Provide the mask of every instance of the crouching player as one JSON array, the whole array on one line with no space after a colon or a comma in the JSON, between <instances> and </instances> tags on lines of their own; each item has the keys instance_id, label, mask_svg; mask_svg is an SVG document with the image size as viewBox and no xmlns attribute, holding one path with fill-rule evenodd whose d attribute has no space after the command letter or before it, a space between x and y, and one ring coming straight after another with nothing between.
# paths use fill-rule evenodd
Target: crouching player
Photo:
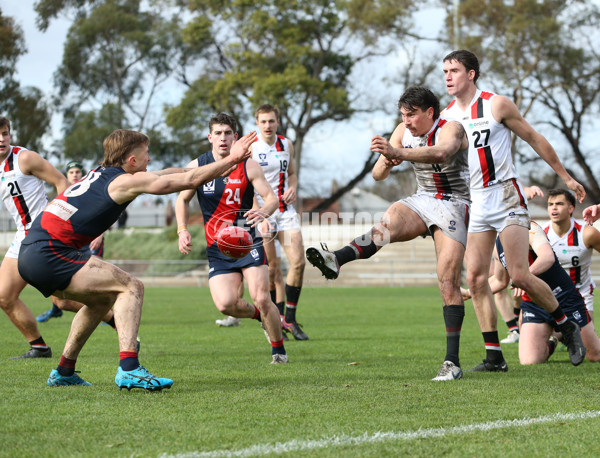
<instances>
[{"instance_id":1,"label":"crouching player","mask_svg":"<svg viewBox=\"0 0 600 458\"><path fill-rule=\"evenodd\" d=\"M544 231L539 225L532 221L529 233L529 253L530 271L548 284L564 312L565 319L576 323L581 330L571 335L560 334L556 323L561 321L533 302L526 292L517 289L515 293L522 296L521 307L521 323L519 345L519 360L524 365L544 363L555 350L559 336L566 345L572 339L583 339L583 345L578 352L569 352L572 365L579 365L587 354L589 361L600 361L600 340L587 313L584 301L570 278L557 259ZM495 273L490 279L490 286L493 293L508 286L510 279L504 265L504 249L497 238L495 256Z\"/></svg>"}]
</instances>

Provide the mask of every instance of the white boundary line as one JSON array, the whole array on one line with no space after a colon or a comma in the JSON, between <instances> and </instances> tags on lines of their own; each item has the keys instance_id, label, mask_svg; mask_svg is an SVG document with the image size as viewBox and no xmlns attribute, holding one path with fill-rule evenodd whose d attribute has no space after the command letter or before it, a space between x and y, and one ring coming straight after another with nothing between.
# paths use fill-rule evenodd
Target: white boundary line
<instances>
[{"instance_id":1,"label":"white boundary line","mask_svg":"<svg viewBox=\"0 0 600 458\"><path fill-rule=\"evenodd\" d=\"M208 458L233 457L244 457L257 456L274 453L284 453L314 450L339 446L356 445L372 443L442 437L448 435L470 433L476 431L487 431L497 429L515 427L525 427L535 424L549 423L568 420L576 420L600 417L600 411L588 411L588 412L565 414L555 414L541 417L506 420L501 420L483 423L445 428L420 429L415 431L400 432L380 432L372 434L365 433L357 436L342 435L316 440L294 440L283 443L254 445L247 448L236 450L217 450L205 452L191 452L172 455L162 454L161 458L173 457L178 458L191 458L204 457Z\"/></svg>"}]
</instances>

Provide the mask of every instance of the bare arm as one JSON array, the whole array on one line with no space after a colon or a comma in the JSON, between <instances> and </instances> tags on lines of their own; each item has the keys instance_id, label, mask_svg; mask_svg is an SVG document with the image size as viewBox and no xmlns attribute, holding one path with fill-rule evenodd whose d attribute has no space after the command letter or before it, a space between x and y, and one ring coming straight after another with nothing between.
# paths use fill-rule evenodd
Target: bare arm
<instances>
[{"instance_id":1,"label":"bare arm","mask_svg":"<svg viewBox=\"0 0 600 458\"><path fill-rule=\"evenodd\" d=\"M163 175L147 172L140 172L118 176L109 186L108 191L112 199L119 204L131 201L140 194L145 193L157 195L162 195L189 189L194 189L220 176L237 164L250 157L250 146L256 136L257 132L253 131L235 142L229 155L223 159L182 173L174 173Z\"/></svg>"},{"instance_id":2,"label":"bare arm","mask_svg":"<svg viewBox=\"0 0 600 458\"><path fill-rule=\"evenodd\" d=\"M536 223L532 221L531 224L531 228L529 232L529 242L532 249L536 254L537 258L531 265L529 269L533 275L539 275L549 269L555 263L555 255L546 235L542 228Z\"/></svg>"},{"instance_id":3,"label":"bare arm","mask_svg":"<svg viewBox=\"0 0 600 458\"><path fill-rule=\"evenodd\" d=\"M34 176L56 188L58 194L62 193L69 185L64 175L53 166L45 159L41 157L38 153L28 150L23 150L19 156L19 166L23 173Z\"/></svg>"},{"instance_id":4,"label":"bare arm","mask_svg":"<svg viewBox=\"0 0 600 458\"><path fill-rule=\"evenodd\" d=\"M559 176L568 188L575 192L577 199L582 202L586 194L583 186L573 179L563 166L554 149L543 135L537 132L523 117L514 103L508 98L501 96L496 96L492 98L492 110L494 117L497 121L502 123L516 134L520 138L529 144L534 150Z\"/></svg>"},{"instance_id":5,"label":"bare arm","mask_svg":"<svg viewBox=\"0 0 600 458\"><path fill-rule=\"evenodd\" d=\"M371 150L374 152L380 152L373 149L375 147L376 148L390 150L394 150L396 146L401 146L402 135L404 135L405 127L403 123L401 123L396 128L392 134L389 141L384 137L380 136L374 136L371 145ZM377 181L381 181L387 178L390 172L394 166L400 165L403 161L399 159L390 160L383 154L381 154L373 168L372 173L373 178Z\"/></svg>"},{"instance_id":6,"label":"bare arm","mask_svg":"<svg viewBox=\"0 0 600 458\"><path fill-rule=\"evenodd\" d=\"M252 209L245 213L246 220L250 225L254 226L266 218L274 213L278 206L278 200L271 187L265 178L261 166L255 161L251 159L247 161L246 168L248 176L255 190L262 198L264 202L263 207L256 209Z\"/></svg>"},{"instance_id":7,"label":"bare arm","mask_svg":"<svg viewBox=\"0 0 600 458\"><path fill-rule=\"evenodd\" d=\"M187 226L189 222L189 205L195 194L195 189L188 189L180 192L176 200L175 207L175 215L177 226L177 228L179 251L184 254L190 254L192 245L192 239L191 235L187 229ZM198 162L195 160L189 163L187 167L189 168L198 167Z\"/></svg>"},{"instance_id":8,"label":"bare arm","mask_svg":"<svg viewBox=\"0 0 600 458\"><path fill-rule=\"evenodd\" d=\"M467 138L464 129L460 123L452 121L445 124L442 128L438 139L435 145L413 148L403 148L400 143L395 145L390 139L391 148L379 139L375 138L373 140L371 149L375 152L382 154L391 160L405 160L413 162L432 164L442 163L458 151L467 147Z\"/></svg>"},{"instance_id":9,"label":"bare arm","mask_svg":"<svg viewBox=\"0 0 600 458\"><path fill-rule=\"evenodd\" d=\"M592 226L587 226L584 228L583 235L584 243L587 248L591 248L600 253L600 232Z\"/></svg>"}]
</instances>

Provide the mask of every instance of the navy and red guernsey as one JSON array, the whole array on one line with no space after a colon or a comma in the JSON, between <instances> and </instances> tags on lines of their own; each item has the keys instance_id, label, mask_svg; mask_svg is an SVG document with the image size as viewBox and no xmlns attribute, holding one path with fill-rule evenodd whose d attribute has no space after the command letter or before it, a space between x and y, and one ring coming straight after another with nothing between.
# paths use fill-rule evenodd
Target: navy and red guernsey
<instances>
[{"instance_id":1,"label":"navy and red guernsey","mask_svg":"<svg viewBox=\"0 0 600 458\"><path fill-rule=\"evenodd\" d=\"M234 225L249 230L253 238L255 244L263 242L254 229L247 226L244 214L253 207L254 188L247 175L246 165L247 161L238 164L233 172L226 177L220 177L197 188L197 196L203 214L205 234L207 243L207 254L209 258L215 258L231 262L232 260L220 252L216 242L218 231L224 227ZM215 162L212 152L208 152L197 158L199 167Z\"/></svg>"},{"instance_id":2,"label":"navy and red guernsey","mask_svg":"<svg viewBox=\"0 0 600 458\"><path fill-rule=\"evenodd\" d=\"M83 179L67 188L64 192L57 196L34 221L23 244L31 244L38 241L50 241L80 250L112 226L131 201L123 204L118 204L108 195L108 186L117 177L126 173L121 167L98 167L87 174Z\"/></svg>"}]
</instances>

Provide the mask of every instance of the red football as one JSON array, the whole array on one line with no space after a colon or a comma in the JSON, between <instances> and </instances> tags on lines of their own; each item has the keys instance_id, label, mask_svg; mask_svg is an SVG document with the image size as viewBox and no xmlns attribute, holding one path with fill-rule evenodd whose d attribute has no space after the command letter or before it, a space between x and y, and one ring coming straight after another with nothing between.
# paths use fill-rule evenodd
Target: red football
<instances>
[{"instance_id":1,"label":"red football","mask_svg":"<svg viewBox=\"0 0 600 458\"><path fill-rule=\"evenodd\" d=\"M225 255L231 258L238 259L245 257L252 249L253 240L249 231L241 227L235 226L227 226L220 230L217 235L217 245L220 251Z\"/></svg>"}]
</instances>

